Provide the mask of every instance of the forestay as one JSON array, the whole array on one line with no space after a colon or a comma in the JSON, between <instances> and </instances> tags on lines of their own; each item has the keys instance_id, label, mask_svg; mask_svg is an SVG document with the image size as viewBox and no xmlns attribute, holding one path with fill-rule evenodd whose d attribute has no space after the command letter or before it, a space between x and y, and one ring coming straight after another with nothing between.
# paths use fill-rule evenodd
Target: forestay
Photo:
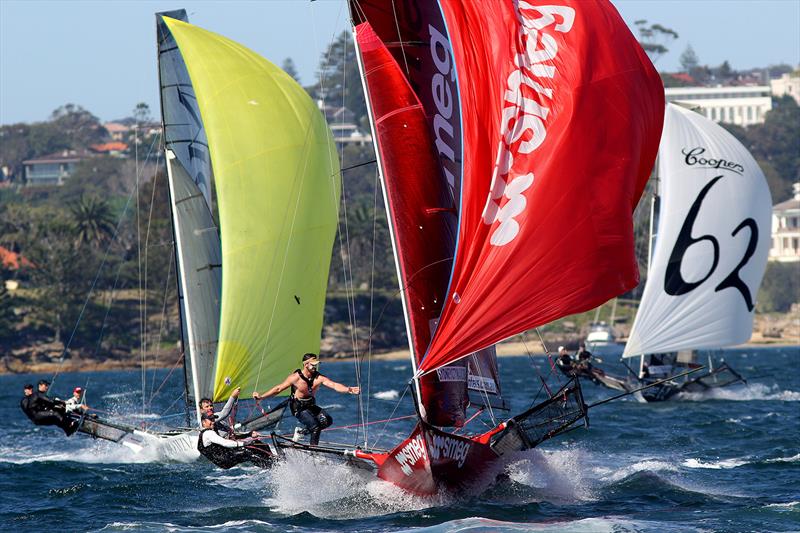
<instances>
[{"instance_id":1,"label":"forestay","mask_svg":"<svg viewBox=\"0 0 800 533\"><path fill-rule=\"evenodd\" d=\"M223 266L220 329L213 392L214 401L226 398L235 386L241 386L245 394L283 378L296 367L301 353L318 351L331 250L338 219L340 180L337 154L322 114L303 89L282 70L236 42L183 22L165 17L165 22L173 36L185 62L205 128L214 174L220 221Z\"/></svg>"},{"instance_id":2,"label":"forestay","mask_svg":"<svg viewBox=\"0 0 800 533\"><path fill-rule=\"evenodd\" d=\"M748 341L752 331L755 300L765 269L770 242L771 196L764 176L754 158L729 132L701 115L673 104L668 104L659 154L658 174L661 180L661 210L655 249L641 303L623 357L630 357L642 354L728 346Z\"/></svg>"}]
</instances>

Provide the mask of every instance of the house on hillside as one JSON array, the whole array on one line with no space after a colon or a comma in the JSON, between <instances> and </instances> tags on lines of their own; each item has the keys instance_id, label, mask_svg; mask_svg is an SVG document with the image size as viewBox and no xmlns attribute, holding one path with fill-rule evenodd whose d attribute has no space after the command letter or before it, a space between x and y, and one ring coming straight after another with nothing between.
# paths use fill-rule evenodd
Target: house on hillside
<instances>
[{"instance_id":1,"label":"house on hillside","mask_svg":"<svg viewBox=\"0 0 800 533\"><path fill-rule=\"evenodd\" d=\"M125 157L128 150L128 145L122 142L115 141L111 142L91 145L89 149L98 154L120 157Z\"/></svg>"},{"instance_id":2,"label":"house on hillside","mask_svg":"<svg viewBox=\"0 0 800 533\"><path fill-rule=\"evenodd\" d=\"M363 133L355 123L355 116L353 112L345 107L330 106L321 99L317 101L319 108L323 113L328 124L332 132L335 143L340 145L355 144L361 146L369 144L373 141L370 133Z\"/></svg>"},{"instance_id":3,"label":"house on hillside","mask_svg":"<svg viewBox=\"0 0 800 533\"><path fill-rule=\"evenodd\" d=\"M23 267L31 267L32 263L20 254L12 251L0 245L0 264L5 269L11 271L16 271ZM5 279L5 288L10 291L16 291L19 287L19 281L15 279Z\"/></svg>"},{"instance_id":4,"label":"house on hillside","mask_svg":"<svg viewBox=\"0 0 800 533\"><path fill-rule=\"evenodd\" d=\"M793 186L793 198L773 206L772 225L772 247L769 253L769 261L792 262L800 261L800 182L795 182Z\"/></svg>"},{"instance_id":5,"label":"house on hillside","mask_svg":"<svg viewBox=\"0 0 800 533\"><path fill-rule=\"evenodd\" d=\"M779 97L785 95L790 95L800 106L800 67L792 73L785 73L778 79L774 79L770 81L773 96Z\"/></svg>"},{"instance_id":6,"label":"house on hillside","mask_svg":"<svg viewBox=\"0 0 800 533\"><path fill-rule=\"evenodd\" d=\"M79 153L74 150L64 150L36 158L23 161L24 173L25 179L28 186L62 185L65 179L72 175L77 164L84 159L90 156L88 153Z\"/></svg>"},{"instance_id":7,"label":"house on hillside","mask_svg":"<svg viewBox=\"0 0 800 533\"><path fill-rule=\"evenodd\" d=\"M674 102L691 107L713 121L718 123L722 122L739 125L744 127L764 122L766 113L772 109L771 90L769 86L759 85L745 86L687 87L681 87L665 88L665 94L667 102Z\"/></svg>"},{"instance_id":8,"label":"house on hillside","mask_svg":"<svg viewBox=\"0 0 800 533\"><path fill-rule=\"evenodd\" d=\"M124 124L119 122L108 122L103 125L108 132L112 140L120 142L125 141L131 129L130 126Z\"/></svg>"}]
</instances>

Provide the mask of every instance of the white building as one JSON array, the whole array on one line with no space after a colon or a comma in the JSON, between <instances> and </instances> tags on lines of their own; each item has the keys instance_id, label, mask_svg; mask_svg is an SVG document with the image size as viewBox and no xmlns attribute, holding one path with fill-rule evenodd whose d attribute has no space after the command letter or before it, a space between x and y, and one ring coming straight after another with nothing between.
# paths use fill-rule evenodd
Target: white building
<instances>
[{"instance_id":1,"label":"white building","mask_svg":"<svg viewBox=\"0 0 800 533\"><path fill-rule=\"evenodd\" d=\"M741 126L763 123L766 112L772 109L771 90L769 86L720 86L718 87L683 87L665 88L665 94L667 102L675 102L690 106L710 119L717 123L722 122L735 124Z\"/></svg>"},{"instance_id":2,"label":"white building","mask_svg":"<svg viewBox=\"0 0 800 533\"><path fill-rule=\"evenodd\" d=\"M785 95L792 96L800 106L800 69L790 73L785 73L778 79L771 80L770 83L773 96L779 97Z\"/></svg>"},{"instance_id":3,"label":"white building","mask_svg":"<svg viewBox=\"0 0 800 533\"><path fill-rule=\"evenodd\" d=\"M773 206L772 225L772 247L769 253L769 261L790 262L800 261L800 182L793 183L793 198Z\"/></svg>"}]
</instances>

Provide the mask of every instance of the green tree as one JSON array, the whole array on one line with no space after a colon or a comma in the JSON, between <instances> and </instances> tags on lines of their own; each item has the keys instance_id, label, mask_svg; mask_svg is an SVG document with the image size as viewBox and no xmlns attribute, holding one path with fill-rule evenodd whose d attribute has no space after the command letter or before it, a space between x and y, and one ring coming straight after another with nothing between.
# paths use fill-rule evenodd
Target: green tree
<instances>
[{"instance_id":1,"label":"green tree","mask_svg":"<svg viewBox=\"0 0 800 533\"><path fill-rule=\"evenodd\" d=\"M0 262L0 356L9 350L16 337L16 326L19 321L15 311L15 300L6 288L5 281L11 278L10 272Z\"/></svg>"},{"instance_id":2,"label":"green tree","mask_svg":"<svg viewBox=\"0 0 800 533\"><path fill-rule=\"evenodd\" d=\"M346 107L355 114L355 122L358 123L367 113L365 99L362 89L354 45L351 33L345 31L340 34L323 55L318 71L318 82L310 90L314 95L324 100L330 105Z\"/></svg>"},{"instance_id":3,"label":"green tree","mask_svg":"<svg viewBox=\"0 0 800 533\"><path fill-rule=\"evenodd\" d=\"M718 69L718 75L722 80L726 80L731 78L734 74L733 70L727 60L725 60Z\"/></svg>"},{"instance_id":4,"label":"green tree","mask_svg":"<svg viewBox=\"0 0 800 533\"><path fill-rule=\"evenodd\" d=\"M800 301L800 263L789 263L769 262L758 294L757 309L761 312L788 312L793 304Z\"/></svg>"},{"instance_id":5,"label":"green tree","mask_svg":"<svg viewBox=\"0 0 800 533\"><path fill-rule=\"evenodd\" d=\"M791 192L791 183L800 180L800 108L795 100L787 95L780 98L773 99L773 109L767 113L763 124L755 125L748 129L749 148L756 158L765 160L770 163L783 179L785 184L783 190L773 192L776 196L776 202L788 198Z\"/></svg>"},{"instance_id":6,"label":"green tree","mask_svg":"<svg viewBox=\"0 0 800 533\"><path fill-rule=\"evenodd\" d=\"M699 66L699 59L696 54L691 45L689 43L679 59L682 68L684 72L689 73Z\"/></svg>"},{"instance_id":7,"label":"green tree","mask_svg":"<svg viewBox=\"0 0 800 533\"><path fill-rule=\"evenodd\" d=\"M634 22L639 35L638 41L653 63L658 62L656 61L668 51L667 45L679 37L678 33L671 29L658 24L648 24L647 20L642 19Z\"/></svg>"},{"instance_id":8,"label":"green tree","mask_svg":"<svg viewBox=\"0 0 800 533\"><path fill-rule=\"evenodd\" d=\"M294 61L288 56L283 62L281 66L282 69L297 82L300 83L300 78L295 65Z\"/></svg>"},{"instance_id":9,"label":"green tree","mask_svg":"<svg viewBox=\"0 0 800 533\"><path fill-rule=\"evenodd\" d=\"M109 199L119 196L126 196L135 185L136 165L134 161L110 156L99 156L85 159L76 165L74 172L57 193L59 199L63 202L68 204L78 202L81 196L93 196Z\"/></svg>"},{"instance_id":10,"label":"green tree","mask_svg":"<svg viewBox=\"0 0 800 533\"><path fill-rule=\"evenodd\" d=\"M69 208L73 219L73 228L78 243L90 245L96 247L105 242L113 236L115 227L113 214L109 204L105 200L92 196L81 196L80 200Z\"/></svg>"},{"instance_id":11,"label":"green tree","mask_svg":"<svg viewBox=\"0 0 800 533\"><path fill-rule=\"evenodd\" d=\"M94 270L92 254L87 252L85 247L76 245L74 226L64 213L48 208L37 212L30 241L25 247L26 254L32 264L30 270L32 284L35 288L36 303L31 308L30 317L35 324L49 331L54 342L62 342L64 332L69 330L75 323L80 312L81 305L88 292Z\"/></svg>"},{"instance_id":12,"label":"green tree","mask_svg":"<svg viewBox=\"0 0 800 533\"><path fill-rule=\"evenodd\" d=\"M53 112L50 119L51 123L68 142L73 149L84 149L94 143L100 142L109 135L100 123L99 119L81 106L70 103L60 107Z\"/></svg>"},{"instance_id":13,"label":"green tree","mask_svg":"<svg viewBox=\"0 0 800 533\"><path fill-rule=\"evenodd\" d=\"M132 116L137 124L143 124L148 123L152 121L150 108L148 104L144 102L139 102L135 107L132 113Z\"/></svg>"}]
</instances>

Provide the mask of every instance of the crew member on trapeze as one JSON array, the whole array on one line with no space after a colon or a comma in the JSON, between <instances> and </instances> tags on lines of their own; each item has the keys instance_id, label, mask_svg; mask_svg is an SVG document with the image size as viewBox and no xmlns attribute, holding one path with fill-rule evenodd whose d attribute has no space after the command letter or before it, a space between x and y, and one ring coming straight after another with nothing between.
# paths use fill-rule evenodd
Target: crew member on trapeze
<instances>
[{"instance_id":1,"label":"crew member on trapeze","mask_svg":"<svg viewBox=\"0 0 800 533\"><path fill-rule=\"evenodd\" d=\"M47 392L50 384L47 380L40 380L38 384L38 392L33 392L33 386L29 384L24 386L24 395L20 403L21 408L28 418L36 425L55 425L61 428L67 436L72 435L78 428L80 424L79 420L71 417L66 412L65 403L58 399L52 399L47 396Z\"/></svg>"},{"instance_id":2,"label":"crew member on trapeze","mask_svg":"<svg viewBox=\"0 0 800 533\"><path fill-rule=\"evenodd\" d=\"M202 430L199 435L197 449L206 458L220 468L227 469L244 462L250 462L260 467L265 468L271 466L274 461L274 457L267 444L252 440L233 439L220 436L214 426L217 417L213 414L205 413L201 417ZM260 436L256 431L247 434L251 437L255 438Z\"/></svg>"},{"instance_id":3,"label":"crew member on trapeze","mask_svg":"<svg viewBox=\"0 0 800 533\"><path fill-rule=\"evenodd\" d=\"M316 404L314 395L322 384L340 393L355 394L360 394L360 387L349 387L335 382L318 372L319 361L316 354L306 353L302 358L302 369L297 369L282 382L262 394L253 393L253 398L257 400L273 396L291 387L291 393L289 405L292 413L306 428L306 432L310 434L310 444L315 445L319 443L321 431L331 425L333 419L329 414Z\"/></svg>"}]
</instances>

